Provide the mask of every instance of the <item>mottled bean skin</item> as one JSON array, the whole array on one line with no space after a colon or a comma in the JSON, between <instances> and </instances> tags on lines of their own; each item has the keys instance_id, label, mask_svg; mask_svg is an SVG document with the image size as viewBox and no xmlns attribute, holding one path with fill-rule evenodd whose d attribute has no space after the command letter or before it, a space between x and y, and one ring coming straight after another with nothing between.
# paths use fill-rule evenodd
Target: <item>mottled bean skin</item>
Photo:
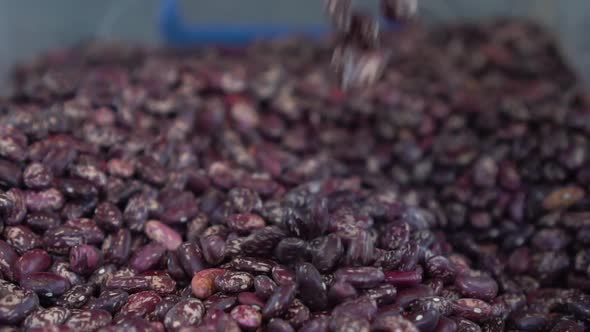
<instances>
[{"instance_id":1,"label":"mottled bean skin","mask_svg":"<svg viewBox=\"0 0 590 332\"><path fill-rule=\"evenodd\" d=\"M590 320L590 139L590 98L546 31L516 18L429 27L410 23L419 8L417 0L380 0L379 13L363 12L362 4L347 0L325 0L325 10L335 38L267 40L229 48L206 46L181 51L92 42L52 52L15 68L9 95L0 98L0 331L208 331L310 331L415 332L586 331ZM395 32L382 24L382 20L411 24Z\"/></svg>"}]
</instances>

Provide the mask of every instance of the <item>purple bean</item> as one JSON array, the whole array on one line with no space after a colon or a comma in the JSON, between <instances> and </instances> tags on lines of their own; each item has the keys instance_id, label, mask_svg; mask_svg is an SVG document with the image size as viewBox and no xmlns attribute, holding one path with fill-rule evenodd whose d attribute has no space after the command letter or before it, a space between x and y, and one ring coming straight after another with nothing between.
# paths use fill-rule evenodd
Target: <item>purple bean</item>
<instances>
[{"instance_id":1,"label":"purple bean","mask_svg":"<svg viewBox=\"0 0 590 332\"><path fill-rule=\"evenodd\" d=\"M392 332L396 331L411 332L419 332L418 328L410 321L404 318L400 315L389 315L385 316L379 316L372 322L371 327L371 331L382 332Z\"/></svg>"},{"instance_id":2,"label":"purple bean","mask_svg":"<svg viewBox=\"0 0 590 332\"><path fill-rule=\"evenodd\" d=\"M44 189L48 187L53 181L53 175L49 169L44 165L40 163L32 163L27 166L23 172L23 180L26 186L32 189Z\"/></svg>"},{"instance_id":3,"label":"purple bean","mask_svg":"<svg viewBox=\"0 0 590 332\"><path fill-rule=\"evenodd\" d=\"M272 279L268 277L263 275L259 275L254 278L254 284L255 292L256 296L260 298L265 300L269 298L273 294L277 287L276 283Z\"/></svg>"},{"instance_id":4,"label":"purple bean","mask_svg":"<svg viewBox=\"0 0 590 332\"><path fill-rule=\"evenodd\" d=\"M183 299L174 305L166 314L164 320L164 324L167 330L172 331L177 331L184 327L198 325L200 322L205 312L205 308L201 301L196 299Z\"/></svg>"},{"instance_id":5,"label":"purple bean","mask_svg":"<svg viewBox=\"0 0 590 332\"><path fill-rule=\"evenodd\" d=\"M68 280L71 285L78 285L83 283L83 277L74 272L70 268L69 263L63 262L54 262L50 269L51 272L64 278ZM101 269L98 269L95 273L96 275L100 275L104 273L100 273ZM88 280L92 279L92 277ZM105 272L107 271L102 271Z\"/></svg>"},{"instance_id":6,"label":"purple bean","mask_svg":"<svg viewBox=\"0 0 590 332\"><path fill-rule=\"evenodd\" d=\"M498 286L495 280L489 277L483 275L481 276L477 276L461 275L456 278L455 283L459 290L463 295L478 298L484 300L489 300L493 299L496 295L498 291Z\"/></svg>"},{"instance_id":7,"label":"purple bean","mask_svg":"<svg viewBox=\"0 0 590 332\"><path fill-rule=\"evenodd\" d=\"M146 278L148 285L149 289L155 291L159 294L170 294L176 291L176 281L167 273L159 270L157 271L148 271L143 273L142 276Z\"/></svg>"},{"instance_id":8,"label":"purple bean","mask_svg":"<svg viewBox=\"0 0 590 332\"><path fill-rule=\"evenodd\" d=\"M4 187L14 187L19 185L21 181L22 176L22 172L20 167L15 163L8 161L4 160L0 160L0 184Z\"/></svg>"},{"instance_id":9,"label":"purple bean","mask_svg":"<svg viewBox=\"0 0 590 332\"><path fill-rule=\"evenodd\" d=\"M349 283L340 281L335 283L331 286L329 290L328 295L330 302L335 303L341 303L349 299L356 298L358 294L357 290Z\"/></svg>"},{"instance_id":10,"label":"purple bean","mask_svg":"<svg viewBox=\"0 0 590 332\"><path fill-rule=\"evenodd\" d=\"M221 275L217 276L214 280L215 285L216 289L224 292L235 293L239 292L246 291L252 287L254 282L253 276L248 273L244 272L234 272L228 271Z\"/></svg>"},{"instance_id":11,"label":"purple bean","mask_svg":"<svg viewBox=\"0 0 590 332\"><path fill-rule=\"evenodd\" d=\"M25 224L35 231L42 232L54 227L59 226L61 222L61 218L57 213L53 212L44 211L42 212L34 212L28 213L25 220Z\"/></svg>"},{"instance_id":12,"label":"purple bean","mask_svg":"<svg viewBox=\"0 0 590 332\"><path fill-rule=\"evenodd\" d=\"M385 277L384 273L380 270L376 268L370 267L352 267L350 268L342 268L336 271L335 275L336 279L342 281L347 282L351 284L356 287L365 288L372 288L384 281Z\"/></svg>"},{"instance_id":13,"label":"purple bean","mask_svg":"<svg viewBox=\"0 0 590 332\"><path fill-rule=\"evenodd\" d=\"M185 242L177 249L176 253L181 264L183 268L187 275L192 276L205 268L205 263L204 263L201 251L198 246L194 244Z\"/></svg>"},{"instance_id":14,"label":"purple bean","mask_svg":"<svg viewBox=\"0 0 590 332\"><path fill-rule=\"evenodd\" d=\"M412 323L422 332L428 331L432 331L437 325L440 317L439 311L432 309L426 309L428 310L418 311L412 312L406 315L405 318Z\"/></svg>"},{"instance_id":15,"label":"purple bean","mask_svg":"<svg viewBox=\"0 0 590 332\"><path fill-rule=\"evenodd\" d=\"M288 284L279 286L266 302L266 304L262 310L262 314L265 319L275 317L285 313L288 309L292 301L294 300L297 287L295 284Z\"/></svg>"},{"instance_id":16,"label":"purple bean","mask_svg":"<svg viewBox=\"0 0 590 332\"><path fill-rule=\"evenodd\" d=\"M320 272L310 263L302 263L297 266L296 271L296 279L301 301L313 310L323 310L327 305L328 296L326 287L322 280Z\"/></svg>"},{"instance_id":17,"label":"purple bean","mask_svg":"<svg viewBox=\"0 0 590 332\"><path fill-rule=\"evenodd\" d=\"M92 246L88 245L79 245L70 249L69 257L70 269L75 272L84 275L89 274L95 270L100 264L102 260L101 254L98 249Z\"/></svg>"},{"instance_id":18,"label":"purple bean","mask_svg":"<svg viewBox=\"0 0 590 332\"><path fill-rule=\"evenodd\" d=\"M433 277L440 278L446 282L450 282L454 280L456 273L455 269L451 262L446 258L442 256L434 256L427 260L425 265L425 269L428 274Z\"/></svg>"},{"instance_id":19,"label":"purple bean","mask_svg":"<svg viewBox=\"0 0 590 332\"><path fill-rule=\"evenodd\" d=\"M585 328L580 324L572 320L563 320L559 322L551 329L551 332L563 332L567 331L576 332L582 332Z\"/></svg>"},{"instance_id":20,"label":"purple bean","mask_svg":"<svg viewBox=\"0 0 590 332\"><path fill-rule=\"evenodd\" d=\"M513 315L511 318L512 326L520 330L538 330L543 328L548 322L547 316L543 313L531 311L527 311L521 310Z\"/></svg>"},{"instance_id":21,"label":"purple bean","mask_svg":"<svg viewBox=\"0 0 590 332\"><path fill-rule=\"evenodd\" d=\"M94 212L94 220L97 225L102 228L109 231L115 231L119 229L123 226L123 217L122 213L116 205L110 202L103 202L97 206Z\"/></svg>"},{"instance_id":22,"label":"purple bean","mask_svg":"<svg viewBox=\"0 0 590 332\"><path fill-rule=\"evenodd\" d=\"M125 229L120 229L115 233L108 236L103 243L102 251L105 261L114 263L118 264L122 264L126 263L131 253L131 246L132 236L129 230Z\"/></svg>"},{"instance_id":23,"label":"purple bean","mask_svg":"<svg viewBox=\"0 0 590 332\"><path fill-rule=\"evenodd\" d=\"M31 313L39 307L39 299L35 293L18 289L8 294L6 294L0 298L0 321L4 324L16 324L20 322Z\"/></svg>"},{"instance_id":24,"label":"purple bean","mask_svg":"<svg viewBox=\"0 0 590 332\"><path fill-rule=\"evenodd\" d=\"M64 198L61 193L61 192L54 188L50 188L42 191L37 192L29 191L25 192L25 200L27 207L27 211L53 211L61 209L64 204Z\"/></svg>"},{"instance_id":25,"label":"purple bean","mask_svg":"<svg viewBox=\"0 0 590 332\"><path fill-rule=\"evenodd\" d=\"M108 290L104 291L96 298L90 299L86 305L90 309L98 309L105 310L113 314L115 313L127 302L129 295L128 293L122 290L116 290Z\"/></svg>"},{"instance_id":26,"label":"purple bean","mask_svg":"<svg viewBox=\"0 0 590 332\"><path fill-rule=\"evenodd\" d=\"M0 272L7 278L13 280L17 278L16 275L21 268L20 267L22 264L15 265L20 258L16 252L11 245L9 245L5 240L0 240Z\"/></svg>"},{"instance_id":27,"label":"purple bean","mask_svg":"<svg viewBox=\"0 0 590 332\"><path fill-rule=\"evenodd\" d=\"M295 283L295 281L296 277L294 272L288 268L284 266L280 265L275 265L272 269L271 273L273 279L277 284L281 286Z\"/></svg>"},{"instance_id":28,"label":"purple bean","mask_svg":"<svg viewBox=\"0 0 590 332\"><path fill-rule=\"evenodd\" d=\"M449 319L445 317L441 317L438 322L436 328L433 330L436 332L452 332L457 331L457 324L451 319Z\"/></svg>"},{"instance_id":29,"label":"purple bean","mask_svg":"<svg viewBox=\"0 0 590 332\"><path fill-rule=\"evenodd\" d=\"M20 284L24 289L32 291L43 297L50 298L58 297L65 293L70 288L70 284L68 280L58 275L48 272L34 272L20 278Z\"/></svg>"},{"instance_id":30,"label":"purple bean","mask_svg":"<svg viewBox=\"0 0 590 332\"><path fill-rule=\"evenodd\" d=\"M85 305L90 298L94 292L94 286L90 285L75 285L67 291L56 301L56 305L67 308L80 308Z\"/></svg>"},{"instance_id":31,"label":"purple bean","mask_svg":"<svg viewBox=\"0 0 590 332\"><path fill-rule=\"evenodd\" d=\"M138 316L145 316L149 314L154 311L157 304L161 301L161 297L152 291L142 291L129 296L127 301L120 309L117 314L118 316L123 317L127 315Z\"/></svg>"},{"instance_id":32,"label":"purple bean","mask_svg":"<svg viewBox=\"0 0 590 332\"><path fill-rule=\"evenodd\" d=\"M91 309L87 310L82 310L73 312L68 318L64 324L74 330L85 330L92 331L108 325L111 321L112 317L110 313L106 311L98 309Z\"/></svg>"},{"instance_id":33,"label":"purple bean","mask_svg":"<svg viewBox=\"0 0 590 332\"><path fill-rule=\"evenodd\" d=\"M145 225L145 232L148 237L152 240L166 247L167 250L173 251L177 249L182 243L182 239L180 235L175 231L171 228L160 222L155 220L150 220Z\"/></svg>"},{"instance_id":34,"label":"purple bean","mask_svg":"<svg viewBox=\"0 0 590 332\"><path fill-rule=\"evenodd\" d=\"M237 297L233 296L223 295L218 295L214 294L207 299L205 303L204 303L208 311L211 310L215 310L228 311L232 309L237 303Z\"/></svg>"},{"instance_id":35,"label":"purple bean","mask_svg":"<svg viewBox=\"0 0 590 332\"><path fill-rule=\"evenodd\" d=\"M4 238L6 242L10 245L18 252L22 253L36 248L41 247L42 242L38 235L34 233L28 228L24 226L15 226L13 227L6 227L4 230Z\"/></svg>"},{"instance_id":36,"label":"purple bean","mask_svg":"<svg viewBox=\"0 0 590 332\"><path fill-rule=\"evenodd\" d=\"M275 265L273 261L259 258L249 257L235 257L231 262L232 267L237 270L252 273L263 273L267 274L271 272L273 267Z\"/></svg>"},{"instance_id":37,"label":"purple bean","mask_svg":"<svg viewBox=\"0 0 590 332\"><path fill-rule=\"evenodd\" d=\"M165 247L157 243L149 243L141 248L133 254L129 261L129 265L138 272L142 272L153 268L160 262L162 258L165 253L166 249Z\"/></svg>"},{"instance_id":38,"label":"purple bean","mask_svg":"<svg viewBox=\"0 0 590 332\"><path fill-rule=\"evenodd\" d=\"M397 287L408 287L415 286L420 284L422 280L422 275L421 271L418 270L414 271L410 271L406 272L398 271L391 271L385 273L385 281Z\"/></svg>"},{"instance_id":39,"label":"purple bean","mask_svg":"<svg viewBox=\"0 0 590 332\"><path fill-rule=\"evenodd\" d=\"M139 276L113 276L106 280L105 286L109 289L121 289L126 291L133 292L144 290L147 290L149 287L149 282L148 278Z\"/></svg>"},{"instance_id":40,"label":"purple bean","mask_svg":"<svg viewBox=\"0 0 590 332\"><path fill-rule=\"evenodd\" d=\"M291 325L296 328L300 328L303 324L309 320L311 316L311 312L309 308L303 304L300 300L294 299L287 311L284 317L289 323Z\"/></svg>"},{"instance_id":41,"label":"purple bean","mask_svg":"<svg viewBox=\"0 0 590 332\"><path fill-rule=\"evenodd\" d=\"M415 287L409 288L399 291L395 302L398 306L403 307L407 306L413 301L420 298L434 296L432 289L426 286L419 285Z\"/></svg>"},{"instance_id":42,"label":"purple bean","mask_svg":"<svg viewBox=\"0 0 590 332\"><path fill-rule=\"evenodd\" d=\"M453 312L453 302L443 297L437 296L432 296L430 297L423 297L415 300L409 303L407 307L409 311L424 311L432 309L436 310L441 316L450 316Z\"/></svg>"},{"instance_id":43,"label":"purple bean","mask_svg":"<svg viewBox=\"0 0 590 332\"><path fill-rule=\"evenodd\" d=\"M173 195L165 196L160 199L162 202L162 211L159 215L161 221L168 224L185 223L198 214L198 208L196 200L194 196L191 192L180 192Z\"/></svg>"},{"instance_id":44,"label":"purple bean","mask_svg":"<svg viewBox=\"0 0 590 332\"><path fill-rule=\"evenodd\" d=\"M232 309L230 315L238 324L243 330L255 330L261 325L262 321L262 316L259 311L251 306L247 305L239 305Z\"/></svg>"},{"instance_id":45,"label":"purple bean","mask_svg":"<svg viewBox=\"0 0 590 332\"><path fill-rule=\"evenodd\" d=\"M394 302L397 294L397 289L392 285L384 284L371 289L367 289L364 294L377 302L378 306L382 306L390 304Z\"/></svg>"},{"instance_id":46,"label":"purple bean","mask_svg":"<svg viewBox=\"0 0 590 332\"><path fill-rule=\"evenodd\" d=\"M247 213L241 214L236 214L229 216L227 221L227 225L231 230L239 233L246 234L254 230L264 228L265 224L264 220L259 215L255 214Z\"/></svg>"},{"instance_id":47,"label":"purple bean","mask_svg":"<svg viewBox=\"0 0 590 332\"><path fill-rule=\"evenodd\" d=\"M237 299L240 304L252 306L258 310L259 310L264 306L265 302L261 299L257 297L255 293L249 292L241 292L240 294L239 292Z\"/></svg>"},{"instance_id":48,"label":"purple bean","mask_svg":"<svg viewBox=\"0 0 590 332\"><path fill-rule=\"evenodd\" d=\"M295 331L293 327L287 322L279 318L274 318L269 321L269 322L266 328L270 332L293 332Z\"/></svg>"},{"instance_id":49,"label":"purple bean","mask_svg":"<svg viewBox=\"0 0 590 332\"><path fill-rule=\"evenodd\" d=\"M201 239L201 243L202 251L204 257L207 262L215 265L221 263L225 259L226 253L226 244L223 238L219 236L215 235L211 235Z\"/></svg>"},{"instance_id":50,"label":"purple bean","mask_svg":"<svg viewBox=\"0 0 590 332\"><path fill-rule=\"evenodd\" d=\"M64 307L51 307L46 309L42 309L32 313L26 318L23 324L27 329L36 328L40 328L53 325L62 325L71 314L70 310Z\"/></svg>"},{"instance_id":51,"label":"purple bean","mask_svg":"<svg viewBox=\"0 0 590 332\"><path fill-rule=\"evenodd\" d=\"M463 298L458 300L454 301L453 306L453 311L455 315L464 318L474 321L479 321L488 319L492 313L492 307L487 303L483 301L476 299Z\"/></svg>"}]
</instances>

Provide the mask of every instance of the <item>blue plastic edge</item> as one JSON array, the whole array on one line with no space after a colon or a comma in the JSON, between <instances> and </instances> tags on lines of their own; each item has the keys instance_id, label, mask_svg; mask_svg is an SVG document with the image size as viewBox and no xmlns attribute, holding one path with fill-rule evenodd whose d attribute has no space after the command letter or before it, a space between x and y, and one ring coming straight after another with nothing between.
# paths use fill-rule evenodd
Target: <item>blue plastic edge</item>
<instances>
[{"instance_id":1,"label":"blue plastic edge","mask_svg":"<svg viewBox=\"0 0 590 332\"><path fill-rule=\"evenodd\" d=\"M182 18L180 13L178 0L162 0L161 5L159 19L160 31L166 43L170 45L179 46L212 44L225 45L241 45L250 43L256 40L281 38L292 35L302 35L314 38L320 38L329 34L330 30L328 26L323 25L319 26L308 26L300 27L296 26L264 24L260 25L250 24L221 24L187 25ZM397 23L387 23L385 28L390 29L400 28Z\"/></svg>"}]
</instances>

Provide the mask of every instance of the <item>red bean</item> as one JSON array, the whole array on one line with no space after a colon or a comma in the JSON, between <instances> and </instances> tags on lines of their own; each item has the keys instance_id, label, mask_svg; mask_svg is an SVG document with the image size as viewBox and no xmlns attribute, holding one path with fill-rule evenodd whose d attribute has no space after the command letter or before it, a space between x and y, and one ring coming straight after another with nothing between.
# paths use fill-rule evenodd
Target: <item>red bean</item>
<instances>
[{"instance_id":1,"label":"red bean","mask_svg":"<svg viewBox=\"0 0 590 332\"><path fill-rule=\"evenodd\" d=\"M216 278L222 276L227 271L223 269L206 269L196 273L191 282L192 291L195 296L200 299L206 299L214 293L216 289L215 282Z\"/></svg>"}]
</instances>

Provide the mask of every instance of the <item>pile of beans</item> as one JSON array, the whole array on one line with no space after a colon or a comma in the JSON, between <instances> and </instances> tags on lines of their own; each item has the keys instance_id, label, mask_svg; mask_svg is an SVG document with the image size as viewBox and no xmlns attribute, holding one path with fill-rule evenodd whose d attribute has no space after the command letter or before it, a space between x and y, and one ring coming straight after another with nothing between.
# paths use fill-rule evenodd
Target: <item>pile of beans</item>
<instances>
[{"instance_id":1,"label":"pile of beans","mask_svg":"<svg viewBox=\"0 0 590 332\"><path fill-rule=\"evenodd\" d=\"M96 44L55 52L15 70L13 94L0 100L0 322L3 331L373 331L377 332L478 331L585 331L590 325L590 122L590 96L582 92L548 35L536 27L512 21L486 24L442 27L429 31L417 28L383 34L383 44L393 52L382 78L370 89L342 93L331 69L331 43L293 39L261 43L238 49L155 50Z\"/></svg>"}]
</instances>

